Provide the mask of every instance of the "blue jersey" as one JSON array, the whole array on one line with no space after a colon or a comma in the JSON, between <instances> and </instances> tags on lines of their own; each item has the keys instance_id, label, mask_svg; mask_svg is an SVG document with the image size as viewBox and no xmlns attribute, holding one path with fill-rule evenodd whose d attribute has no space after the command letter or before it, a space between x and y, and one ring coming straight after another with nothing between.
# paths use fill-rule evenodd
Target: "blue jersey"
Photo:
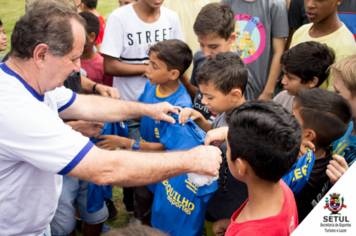
<instances>
[{"instance_id":1,"label":"blue jersey","mask_svg":"<svg viewBox=\"0 0 356 236\"><path fill-rule=\"evenodd\" d=\"M315 162L315 156L313 152L308 148L307 149L307 153L299 158L288 173L286 175L282 177L282 179L290 188L295 196L302 190L308 181Z\"/></svg>"},{"instance_id":2,"label":"blue jersey","mask_svg":"<svg viewBox=\"0 0 356 236\"><path fill-rule=\"evenodd\" d=\"M187 174L172 178L153 185L148 186L150 190L154 193L154 197L151 220L152 226L165 232L172 236L184 235L197 236L201 236L203 229L207 203L217 189L217 180L210 186L197 187L189 181ZM155 124L158 131L160 142L164 144L167 150L183 150L190 149L199 145L203 145L206 134L189 118L185 126L178 123L178 114L172 114L172 117L176 119L176 124L172 124L162 121Z\"/></svg>"},{"instance_id":3,"label":"blue jersey","mask_svg":"<svg viewBox=\"0 0 356 236\"><path fill-rule=\"evenodd\" d=\"M180 86L176 92L171 95L164 97L160 94L157 85L151 85L149 81L147 81L143 93L140 97L138 101L143 103L154 104L163 102L167 102L175 106L179 106L183 108L188 107L192 108L192 102L190 97L187 91L184 86L180 82ZM156 127L156 122L160 123L148 117L141 117L140 136L141 134L140 141L143 142L160 142L158 133Z\"/></svg>"},{"instance_id":4,"label":"blue jersey","mask_svg":"<svg viewBox=\"0 0 356 236\"><path fill-rule=\"evenodd\" d=\"M356 136L352 134L353 129L355 124L351 121L348 129L344 135L344 136L339 139L335 141L334 141L332 150L333 154L337 154L344 157L350 167L355 162L356 158Z\"/></svg>"}]
</instances>

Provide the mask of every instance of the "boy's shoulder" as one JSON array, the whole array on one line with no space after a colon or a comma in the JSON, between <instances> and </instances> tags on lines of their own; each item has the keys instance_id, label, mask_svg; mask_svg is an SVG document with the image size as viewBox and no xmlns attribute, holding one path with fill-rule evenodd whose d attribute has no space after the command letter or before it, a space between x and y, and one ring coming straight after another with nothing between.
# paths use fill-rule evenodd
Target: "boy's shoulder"
<instances>
[{"instance_id":1,"label":"boy's shoulder","mask_svg":"<svg viewBox=\"0 0 356 236\"><path fill-rule=\"evenodd\" d=\"M247 202L236 212L232 215L232 221L225 235L227 236L238 235L259 235L263 236L276 235L290 235L298 225L298 215L293 193L285 183L280 179L280 184L283 190L284 203L281 211L278 215L258 220L247 221L242 223L237 223L233 222L246 204Z\"/></svg>"},{"instance_id":2,"label":"boy's shoulder","mask_svg":"<svg viewBox=\"0 0 356 236\"><path fill-rule=\"evenodd\" d=\"M132 4L128 4L128 5L121 7L118 8L113 11L109 16L109 18L114 18L112 17L119 19L126 19L128 17L132 18L132 11L134 11Z\"/></svg>"},{"instance_id":3,"label":"boy's shoulder","mask_svg":"<svg viewBox=\"0 0 356 236\"><path fill-rule=\"evenodd\" d=\"M305 24L301 26L301 27L296 30L296 31L293 35L293 41L298 39L299 38L303 35L308 34L309 31L313 24L314 23L307 23L309 24ZM293 46L295 46L294 44Z\"/></svg>"},{"instance_id":4,"label":"boy's shoulder","mask_svg":"<svg viewBox=\"0 0 356 236\"><path fill-rule=\"evenodd\" d=\"M287 92L288 91L281 91L277 96L273 98L273 102L274 101L281 105L291 113L292 113L292 108L293 104L294 96L289 95Z\"/></svg>"}]
</instances>

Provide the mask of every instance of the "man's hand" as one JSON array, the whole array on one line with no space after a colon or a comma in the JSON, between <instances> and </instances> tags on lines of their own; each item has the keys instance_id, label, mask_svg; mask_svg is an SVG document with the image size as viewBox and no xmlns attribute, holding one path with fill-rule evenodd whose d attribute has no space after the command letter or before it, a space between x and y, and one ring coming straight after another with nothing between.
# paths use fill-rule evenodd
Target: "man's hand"
<instances>
[{"instance_id":1,"label":"man's hand","mask_svg":"<svg viewBox=\"0 0 356 236\"><path fill-rule=\"evenodd\" d=\"M147 116L155 120L160 120L172 123L173 124L175 124L176 123L175 119L168 115L168 113L176 113L177 115L179 108L172 105L167 102L162 102L164 103L152 104L148 104L147 107Z\"/></svg>"},{"instance_id":2,"label":"man's hand","mask_svg":"<svg viewBox=\"0 0 356 236\"><path fill-rule=\"evenodd\" d=\"M197 147L192 149L188 151L189 156L191 157L191 161L188 163L192 165L192 172L197 174L204 175L217 176L219 173L220 165L222 161L222 157L221 156L222 154L220 149L212 146L199 146Z\"/></svg>"},{"instance_id":3,"label":"man's hand","mask_svg":"<svg viewBox=\"0 0 356 236\"><path fill-rule=\"evenodd\" d=\"M330 179L331 184L335 184L348 169L349 168L348 165L346 161L343 156L337 155L333 155L334 160L331 160L329 164L328 163L326 172L328 176Z\"/></svg>"},{"instance_id":4,"label":"man's hand","mask_svg":"<svg viewBox=\"0 0 356 236\"><path fill-rule=\"evenodd\" d=\"M213 142L215 146L218 146L223 142L227 140L228 128L229 127L223 127L215 129L208 131L205 140L205 145L209 145Z\"/></svg>"},{"instance_id":5,"label":"man's hand","mask_svg":"<svg viewBox=\"0 0 356 236\"><path fill-rule=\"evenodd\" d=\"M65 123L70 126L76 131L82 133L82 135L90 138L99 136L102 131L103 127L104 127L104 123L94 122L89 122L81 120L77 121L72 121Z\"/></svg>"},{"instance_id":6,"label":"man's hand","mask_svg":"<svg viewBox=\"0 0 356 236\"><path fill-rule=\"evenodd\" d=\"M226 231L230 224L230 219L221 219L223 220L219 220L214 223L213 226L212 230L215 235L218 236L224 236Z\"/></svg>"},{"instance_id":7,"label":"man's hand","mask_svg":"<svg viewBox=\"0 0 356 236\"><path fill-rule=\"evenodd\" d=\"M191 108L179 108L180 111L179 116L179 124L183 124L181 125L184 126L189 117L190 118L194 121L197 119L201 117L200 112L198 112Z\"/></svg>"},{"instance_id":8,"label":"man's hand","mask_svg":"<svg viewBox=\"0 0 356 236\"><path fill-rule=\"evenodd\" d=\"M101 84L97 84L95 89L101 96L105 97L109 97L116 99L121 99L121 97L119 91L115 88Z\"/></svg>"}]
</instances>

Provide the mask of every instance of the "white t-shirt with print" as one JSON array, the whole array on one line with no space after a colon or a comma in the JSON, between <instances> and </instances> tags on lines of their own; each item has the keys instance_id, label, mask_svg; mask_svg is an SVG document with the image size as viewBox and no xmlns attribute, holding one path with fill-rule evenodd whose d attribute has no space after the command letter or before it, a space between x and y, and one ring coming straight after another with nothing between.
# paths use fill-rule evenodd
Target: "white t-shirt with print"
<instances>
[{"instance_id":1,"label":"white t-shirt with print","mask_svg":"<svg viewBox=\"0 0 356 236\"><path fill-rule=\"evenodd\" d=\"M72 91L63 87L56 89L41 96L18 75L3 63L0 66L0 124L1 128L0 137L0 235L41 235L52 219L56 210L62 186L62 176L71 171L82 159L93 146L89 139L76 132L69 126L65 125L58 115L59 112L69 107L76 99L76 94Z\"/></svg>"},{"instance_id":2,"label":"white t-shirt with print","mask_svg":"<svg viewBox=\"0 0 356 236\"><path fill-rule=\"evenodd\" d=\"M184 37L182 31L178 15L173 11L162 6L160 9L160 17L156 22L149 24L142 21L137 15L132 4L114 10L110 15L108 19L103 41L100 51L104 54L118 59L124 63L133 64L142 64L150 59L147 54L149 47L157 42L170 39L179 39L184 41ZM113 86L119 90L122 99L127 100L137 101L139 97L142 93L147 79L140 75L138 76L119 77L115 76L113 80Z\"/></svg>"}]
</instances>

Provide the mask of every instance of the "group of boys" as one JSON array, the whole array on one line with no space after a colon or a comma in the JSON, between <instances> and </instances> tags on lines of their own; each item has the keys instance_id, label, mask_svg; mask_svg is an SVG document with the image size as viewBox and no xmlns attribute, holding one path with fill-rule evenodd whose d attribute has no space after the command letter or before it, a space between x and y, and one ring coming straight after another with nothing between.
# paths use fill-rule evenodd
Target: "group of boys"
<instances>
[{"instance_id":1,"label":"group of boys","mask_svg":"<svg viewBox=\"0 0 356 236\"><path fill-rule=\"evenodd\" d=\"M202 144L219 146L223 154L223 158L218 179L200 184L186 174L151 185L124 189L125 207L144 223L171 235L202 235L204 224L208 235L289 235L308 214L355 160L356 139L353 122L356 118L356 83L355 79L356 47L354 36L339 19L337 9L343 0L305 1L305 11L310 23L303 26L294 33L290 49L284 52L285 40L288 35L287 6L285 0L255 1L234 1L224 0L220 3L211 3L204 6L198 14L192 26L201 48L193 56L190 47L185 43L178 14L163 6L163 1L144 0L119 1L121 7L113 11L109 17L104 35L104 24L96 10L97 1L82 1L79 5L84 12L80 13L86 22L87 41L81 61L89 79L94 80L93 92L97 84L106 84L119 89L121 99L151 103L168 102L180 109L179 115L171 114L177 121L175 125L143 117L139 120L128 120L128 136L102 135L96 138L103 140L96 144L102 148L112 150L119 148L160 151L185 150ZM109 215L105 208L99 211L96 222L99 235L104 221ZM284 74L281 82L285 90L272 99L276 82L282 69ZM73 233L73 225L69 232L58 228L54 235ZM193 61L193 69L190 81L185 73ZM297 172L305 164L307 171Z\"/></svg>"}]
</instances>

